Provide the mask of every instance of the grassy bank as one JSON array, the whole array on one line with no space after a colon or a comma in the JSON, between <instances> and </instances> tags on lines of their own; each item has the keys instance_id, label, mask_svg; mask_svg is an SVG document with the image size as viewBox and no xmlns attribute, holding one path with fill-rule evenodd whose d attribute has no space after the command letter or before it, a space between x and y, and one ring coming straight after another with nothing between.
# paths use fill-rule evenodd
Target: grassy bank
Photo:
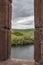
<instances>
[{"instance_id":1,"label":"grassy bank","mask_svg":"<svg viewBox=\"0 0 43 65\"><path fill-rule=\"evenodd\" d=\"M32 29L30 30L12 30L11 33L11 44L12 46L19 45L29 45L34 43L34 30Z\"/></svg>"}]
</instances>

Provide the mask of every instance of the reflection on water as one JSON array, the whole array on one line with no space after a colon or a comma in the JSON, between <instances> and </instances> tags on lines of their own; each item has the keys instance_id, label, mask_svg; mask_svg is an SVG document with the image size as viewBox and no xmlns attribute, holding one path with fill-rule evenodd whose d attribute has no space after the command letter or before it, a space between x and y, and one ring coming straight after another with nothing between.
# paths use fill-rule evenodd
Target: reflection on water
<instances>
[{"instance_id":1,"label":"reflection on water","mask_svg":"<svg viewBox=\"0 0 43 65\"><path fill-rule=\"evenodd\" d=\"M30 45L26 46L22 46L12 47L11 50L11 58L24 59L30 59L28 60L34 59L34 45Z\"/></svg>"}]
</instances>

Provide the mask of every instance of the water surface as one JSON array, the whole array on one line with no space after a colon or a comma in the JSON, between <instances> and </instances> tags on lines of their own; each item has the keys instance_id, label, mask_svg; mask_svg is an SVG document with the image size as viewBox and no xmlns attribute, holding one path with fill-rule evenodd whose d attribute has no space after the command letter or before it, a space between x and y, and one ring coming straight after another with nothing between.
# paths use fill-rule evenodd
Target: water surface
<instances>
[{"instance_id":1,"label":"water surface","mask_svg":"<svg viewBox=\"0 0 43 65\"><path fill-rule=\"evenodd\" d=\"M20 46L12 47L11 50L11 58L24 59L30 59L28 60L34 59L34 45L30 45L26 46Z\"/></svg>"}]
</instances>

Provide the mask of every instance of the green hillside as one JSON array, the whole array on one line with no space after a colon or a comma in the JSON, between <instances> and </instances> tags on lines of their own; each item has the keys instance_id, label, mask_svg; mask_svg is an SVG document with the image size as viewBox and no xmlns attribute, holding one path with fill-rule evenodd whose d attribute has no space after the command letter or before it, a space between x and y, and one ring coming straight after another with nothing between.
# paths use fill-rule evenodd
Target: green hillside
<instances>
[{"instance_id":1,"label":"green hillside","mask_svg":"<svg viewBox=\"0 0 43 65\"><path fill-rule=\"evenodd\" d=\"M18 30L14 29L16 30L12 29L11 32L11 44L12 46L19 45L29 45L34 43L34 29L21 30Z\"/></svg>"}]
</instances>

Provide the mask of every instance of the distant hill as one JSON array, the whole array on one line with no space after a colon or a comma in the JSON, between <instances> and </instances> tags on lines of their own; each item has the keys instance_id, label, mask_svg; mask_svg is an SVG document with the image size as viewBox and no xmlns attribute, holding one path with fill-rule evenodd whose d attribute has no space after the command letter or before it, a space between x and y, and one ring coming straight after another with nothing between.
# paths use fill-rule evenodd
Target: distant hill
<instances>
[{"instance_id":1,"label":"distant hill","mask_svg":"<svg viewBox=\"0 0 43 65\"><path fill-rule=\"evenodd\" d=\"M32 29L12 29L12 31L34 31L33 27Z\"/></svg>"}]
</instances>

